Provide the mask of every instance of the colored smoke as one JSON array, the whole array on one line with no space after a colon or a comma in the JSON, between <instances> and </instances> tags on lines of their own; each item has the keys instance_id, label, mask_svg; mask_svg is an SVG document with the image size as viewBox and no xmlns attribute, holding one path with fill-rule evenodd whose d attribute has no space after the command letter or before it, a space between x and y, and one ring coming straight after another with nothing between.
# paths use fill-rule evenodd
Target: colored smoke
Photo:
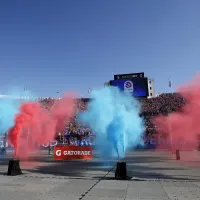
<instances>
[{"instance_id":1,"label":"colored smoke","mask_svg":"<svg viewBox=\"0 0 200 200\"><path fill-rule=\"evenodd\" d=\"M6 93L6 95L0 95L0 135L1 135L7 132L14 124L14 118L17 113L18 113L20 105L22 102L21 96L22 97L27 96L27 93L29 97L30 96L30 92L26 91L26 92L22 89L18 87L11 87L13 88L9 88L9 89ZM23 101L27 101L29 99L23 99ZM32 94L31 96L33 96Z\"/></svg>"},{"instance_id":2,"label":"colored smoke","mask_svg":"<svg viewBox=\"0 0 200 200\"><path fill-rule=\"evenodd\" d=\"M124 157L126 152L131 148L133 148L137 145L142 143L141 138L144 129L143 124L142 118L139 117L140 108L139 104L130 96L123 94L118 88L114 87L107 87L97 90L93 90L91 94L91 100L88 104L88 109L80 114L78 120L82 123L88 125L96 135L96 147L100 152L102 157L114 157L118 156L120 157Z\"/></svg>"},{"instance_id":3,"label":"colored smoke","mask_svg":"<svg viewBox=\"0 0 200 200\"><path fill-rule=\"evenodd\" d=\"M1 98L0 101L0 134L2 134L6 133L9 129L11 127L14 125L14 118L16 114L18 111L19 105L20 105L19 101L13 100L14 99Z\"/></svg>"},{"instance_id":4,"label":"colored smoke","mask_svg":"<svg viewBox=\"0 0 200 200\"><path fill-rule=\"evenodd\" d=\"M200 138L198 138L200 135L200 121L199 123L200 115L200 76L194 79L191 83L185 86L179 87L178 91L184 99L185 104L179 111L172 113L167 116L159 116L155 119L155 123L158 128L158 134L159 138L164 138L166 142L159 145L158 148L173 149L173 150L178 149L184 151L197 149L200 144Z\"/></svg>"},{"instance_id":5,"label":"colored smoke","mask_svg":"<svg viewBox=\"0 0 200 200\"><path fill-rule=\"evenodd\" d=\"M55 101L53 107L49 110L43 108L39 102L26 102L21 105L19 109L19 113L15 117L15 122L14 126L10 129L8 137L10 143L14 146L15 152L15 156L20 159L26 159L29 157L29 153L33 153L39 149L39 144L44 144L48 143L53 140L56 134L64 129L66 124L66 121L70 119L75 113L75 101L72 95L67 95L63 98Z\"/></svg>"}]
</instances>

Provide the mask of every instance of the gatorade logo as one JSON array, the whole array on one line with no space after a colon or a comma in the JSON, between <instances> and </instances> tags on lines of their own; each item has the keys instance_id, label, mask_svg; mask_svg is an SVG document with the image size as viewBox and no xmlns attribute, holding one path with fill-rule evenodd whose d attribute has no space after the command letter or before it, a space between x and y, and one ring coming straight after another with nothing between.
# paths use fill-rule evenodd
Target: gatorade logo
<instances>
[{"instance_id":1,"label":"gatorade logo","mask_svg":"<svg viewBox=\"0 0 200 200\"><path fill-rule=\"evenodd\" d=\"M125 82L124 85L124 92L127 93L133 93L134 89L133 88L133 82L129 80Z\"/></svg>"},{"instance_id":2,"label":"gatorade logo","mask_svg":"<svg viewBox=\"0 0 200 200\"><path fill-rule=\"evenodd\" d=\"M63 151L63 155L67 155L71 156L76 155L85 155L83 156L87 155L90 155L90 151ZM56 152L56 156L61 156L62 155L62 151L61 150L57 150Z\"/></svg>"},{"instance_id":3,"label":"gatorade logo","mask_svg":"<svg viewBox=\"0 0 200 200\"><path fill-rule=\"evenodd\" d=\"M57 150L56 152L56 156L61 156L61 150Z\"/></svg>"},{"instance_id":4,"label":"gatorade logo","mask_svg":"<svg viewBox=\"0 0 200 200\"><path fill-rule=\"evenodd\" d=\"M82 155L87 156L85 155L90 155L90 151L64 151L63 154L66 155L72 155L70 156L75 155Z\"/></svg>"},{"instance_id":5,"label":"gatorade logo","mask_svg":"<svg viewBox=\"0 0 200 200\"><path fill-rule=\"evenodd\" d=\"M57 160L71 160L76 159L91 160L92 158L92 147L88 146L80 147L82 146L55 146L54 151L54 159Z\"/></svg>"}]
</instances>

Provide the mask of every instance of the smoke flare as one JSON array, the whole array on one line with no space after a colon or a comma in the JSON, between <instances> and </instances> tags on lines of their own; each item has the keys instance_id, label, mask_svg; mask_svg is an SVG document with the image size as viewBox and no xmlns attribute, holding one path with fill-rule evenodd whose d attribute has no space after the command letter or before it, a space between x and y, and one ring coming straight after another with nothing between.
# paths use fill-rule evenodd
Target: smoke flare
<instances>
[{"instance_id":1,"label":"smoke flare","mask_svg":"<svg viewBox=\"0 0 200 200\"><path fill-rule=\"evenodd\" d=\"M96 134L96 147L100 152L102 157L114 157L118 156L120 157L124 157L126 152L131 148L133 148L138 144L142 144L141 136L144 130L142 117L141 119L139 115L140 109L139 104L130 96L123 94L118 88L114 87L107 87L97 90L93 90L91 94L91 100L88 105L88 109L84 112L80 113L78 120L82 123L88 125Z\"/></svg>"},{"instance_id":2,"label":"smoke flare","mask_svg":"<svg viewBox=\"0 0 200 200\"><path fill-rule=\"evenodd\" d=\"M29 153L35 151L39 149L39 144L47 143L53 140L55 136L55 134L64 129L67 121L75 114L75 101L72 95L67 95L61 99L56 101L53 107L49 110L44 109L39 102L27 102L23 103L20 107L19 112L15 117L15 122L14 126L10 129L8 137L10 143L14 146L15 152L15 156L19 159L26 159L29 157Z\"/></svg>"},{"instance_id":3,"label":"smoke flare","mask_svg":"<svg viewBox=\"0 0 200 200\"><path fill-rule=\"evenodd\" d=\"M181 95L185 101L185 105L177 111L172 113L167 116L163 116L161 115L155 118L154 121L155 124L158 128L158 137L165 137L168 142L165 144L159 145L158 148L173 149L177 149L185 151L197 149L200 144L200 125L199 121L200 115L199 109L200 111L200 76L197 76L192 82L187 85L178 88L178 91Z\"/></svg>"}]
</instances>

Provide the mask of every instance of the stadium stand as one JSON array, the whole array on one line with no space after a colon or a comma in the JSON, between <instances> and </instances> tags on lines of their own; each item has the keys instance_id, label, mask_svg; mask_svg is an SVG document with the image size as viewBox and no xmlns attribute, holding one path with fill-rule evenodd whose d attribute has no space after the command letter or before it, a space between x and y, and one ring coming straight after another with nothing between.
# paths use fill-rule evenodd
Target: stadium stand
<instances>
[{"instance_id":1,"label":"stadium stand","mask_svg":"<svg viewBox=\"0 0 200 200\"><path fill-rule=\"evenodd\" d=\"M183 99L179 93L164 93L154 98L148 99L139 99L140 102L142 106L141 115L143 116L146 128L146 136L150 137L156 134L156 130L153 124L151 119L155 116L161 114L166 115L172 112L174 112L182 108L182 107L185 103L184 99ZM70 141L72 141L71 143L76 140L81 141L84 136L84 138L90 135L93 135L90 130L86 127L80 127L76 122L76 117L71 120L71 121L67 122L66 127L66 128L62 133L58 133L57 138L58 142L70 143ZM89 100L88 98L77 99L77 112L87 109L87 104ZM44 98L39 100L42 105L47 109L51 108L54 102L54 99L50 98ZM70 136L71 140L68 140Z\"/></svg>"},{"instance_id":2,"label":"stadium stand","mask_svg":"<svg viewBox=\"0 0 200 200\"><path fill-rule=\"evenodd\" d=\"M153 123L152 122L152 118L159 115L159 114L166 115L173 112L177 111L181 109L185 103L185 101L179 93L164 93L154 98L148 99L141 98L137 100L141 103L141 116L143 117L146 129L144 136L145 145L149 146L145 148L152 148L151 140L153 140L157 133ZM65 129L58 133L56 133L56 139L57 143L67 145L95 145L95 135L88 127L84 126L77 123L77 118L75 117L68 121L66 123ZM86 98L80 98L82 99L77 99L76 104L76 113L83 111L87 109L87 105L90 99ZM44 108L49 109L53 106L56 99L52 98L38 98L38 100ZM1 138L0 148L5 146L4 142L7 134Z\"/></svg>"}]
</instances>

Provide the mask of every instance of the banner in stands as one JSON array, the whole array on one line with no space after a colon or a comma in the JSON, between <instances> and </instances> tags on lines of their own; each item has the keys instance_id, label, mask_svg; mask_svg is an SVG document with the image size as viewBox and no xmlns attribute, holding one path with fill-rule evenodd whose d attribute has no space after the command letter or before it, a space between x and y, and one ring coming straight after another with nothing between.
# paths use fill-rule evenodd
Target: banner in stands
<instances>
[{"instance_id":1,"label":"banner in stands","mask_svg":"<svg viewBox=\"0 0 200 200\"><path fill-rule=\"evenodd\" d=\"M114 75L114 80L126 79L137 78L144 78L144 72L139 72L141 73L136 73L126 74L122 74Z\"/></svg>"},{"instance_id":2,"label":"banner in stands","mask_svg":"<svg viewBox=\"0 0 200 200\"><path fill-rule=\"evenodd\" d=\"M92 147L88 146L56 146L54 149L54 160L77 160L75 159L84 160L91 160L92 158Z\"/></svg>"},{"instance_id":3,"label":"banner in stands","mask_svg":"<svg viewBox=\"0 0 200 200\"><path fill-rule=\"evenodd\" d=\"M117 87L124 92L129 94L135 97L147 97L149 95L148 88L147 78L135 78L131 79L115 80L111 81L111 86L113 86Z\"/></svg>"}]
</instances>

